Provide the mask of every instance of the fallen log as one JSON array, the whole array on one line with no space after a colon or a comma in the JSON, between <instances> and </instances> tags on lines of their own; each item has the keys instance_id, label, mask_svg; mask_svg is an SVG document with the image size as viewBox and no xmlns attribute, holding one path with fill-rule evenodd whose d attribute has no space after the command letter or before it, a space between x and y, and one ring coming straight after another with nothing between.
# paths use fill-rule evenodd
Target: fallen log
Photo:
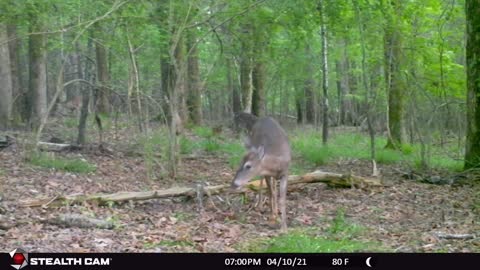
<instances>
[{"instance_id":1,"label":"fallen log","mask_svg":"<svg viewBox=\"0 0 480 270\"><path fill-rule=\"evenodd\" d=\"M184 196L189 197L195 197L199 191L198 188L190 187L174 187L169 189L135 192L121 192L110 194L95 194L91 195L77 194L63 196L59 196L52 198L27 200L20 202L20 206L25 207L39 207L56 206L81 203L84 202L96 202L101 205L118 202L146 200L150 199L169 198ZM359 188L378 187L382 186L380 179L374 178L367 178L358 176L319 171L315 171L301 176L296 175L292 175L288 177L289 189L296 189L298 184L304 184L322 182L332 187L348 188L353 187ZM230 189L230 185L226 185L204 186L202 192L204 194L213 195L221 193L242 193L254 190L265 189L266 186L260 184L260 180L249 182L243 189L237 190Z\"/></svg>"},{"instance_id":2,"label":"fallen log","mask_svg":"<svg viewBox=\"0 0 480 270\"><path fill-rule=\"evenodd\" d=\"M81 149L81 146L69 144L61 143L42 142L38 142L37 145L40 150L50 152L60 152L64 151L77 150Z\"/></svg>"}]
</instances>

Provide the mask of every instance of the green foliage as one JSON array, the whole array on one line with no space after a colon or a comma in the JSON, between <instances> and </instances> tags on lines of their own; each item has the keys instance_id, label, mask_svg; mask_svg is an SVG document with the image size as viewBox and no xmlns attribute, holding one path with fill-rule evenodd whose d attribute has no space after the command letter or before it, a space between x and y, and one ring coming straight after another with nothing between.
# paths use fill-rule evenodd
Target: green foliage
<instances>
[{"instance_id":1,"label":"green foliage","mask_svg":"<svg viewBox=\"0 0 480 270\"><path fill-rule=\"evenodd\" d=\"M204 138L208 139L213 137L214 135L213 131L210 127L196 126L192 128L192 130L194 134L202 138Z\"/></svg>"},{"instance_id":2,"label":"green foliage","mask_svg":"<svg viewBox=\"0 0 480 270\"><path fill-rule=\"evenodd\" d=\"M203 147L206 152L215 152L220 150L221 149L221 145L217 140L213 138L209 138L202 141L202 143Z\"/></svg>"},{"instance_id":3,"label":"green foliage","mask_svg":"<svg viewBox=\"0 0 480 270\"><path fill-rule=\"evenodd\" d=\"M316 166L321 165L339 158L349 158L370 160L370 141L367 135L355 133L343 133L332 136L327 146L323 146L320 140L318 133L312 131L304 130L291 137L292 150L294 154L299 155L301 159ZM409 163L418 167L420 164L420 145L414 144L402 144L401 151L384 148L387 140L385 137L376 137L376 161L381 164L393 164L403 162ZM431 155L429 159L429 166L433 168L441 168L453 171L461 171L463 162L459 156L453 157L446 155L444 151L439 151L443 148L433 147ZM448 153L454 153L461 152L456 143L452 146L443 146L448 148ZM299 162L294 160L293 166Z\"/></svg>"},{"instance_id":4,"label":"green foliage","mask_svg":"<svg viewBox=\"0 0 480 270\"><path fill-rule=\"evenodd\" d=\"M179 138L180 149L180 153L183 154L191 154L196 147L196 143L184 136L183 136Z\"/></svg>"},{"instance_id":5,"label":"green foliage","mask_svg":"<svg viewBox=\"0 0 480 270\"><path fill-rule=\"evenodd\" d=\"M332 153L327 146L322 146L319 139L306 137L301 137L296 140L294 140L292 145L293 151L300 154L302 158L309 162L310 162L317 166L322 165L328 162L332 157Z\"/></svg>"},{"instance_id":6,"label":"green foliage","mask_svg":"<svg viewBox=\"0 0 480 270\"><path fill-rule=\"evenodd\" d=\"M340 235L338 234L344 235L348 237L352 237L360 234L364 229L364 228L354 223L352 223L346 220L345 215L345 209L341 208L337 210L337 213L328 229L328 232L333 235Z\"/></svg>"},{"instance_id":7,"label":"green foliage","mask_svg":"<svg viewBox=\"0 0 480 270\"><path fill-rule=\"evenodd\" d=\"M330 226L326 234L322 236L317 235L318 230L313 228L305 229L290 229L288 233L277 236L270 239L262 239L250 243L247 247L247 251L274 253L309 253L332 252L355 252L364 251L381 250L380 244L376 243L361 241L356 239L364 229L360 226L346 220L343 210L339 210L336 217L332 221Z\"/></svg>"},{"instance_id":8,"label":"green foliage","mask_svg":"<svg viewBox=\"0 0 480 270\"><path fill-rule=\"evenodd\" d=\"M77 158L73 159L69 159L61 157L57 157L53 156L43 153L37 153L31 155L28 160L31 164L42 167L71 172L78 173L88 173L96 171L96 166L83 159L79 159Z\"/></svg>"},{"instance_id":9,"label":"green foliage","mask_svg":"<svg viewBox=\"0 0 480 270\"><path fill-rule=\"evenodd\" d=\"M65 127L70 128L76 128L78 125L78 119L73 117L68 117L63 120L63 122Z\"/></svg>"},{"instance_id":10,"label":"green foliage","mask_svg":"<svg viewBox=\"0 0 480 270\"><path fill-rule=\"evenodd\" d=\"M155 170L156 160L159 153L163 157L167 157L168 151L169 150L168 143L168 131L166 130L160 129L146 137L141 138L139 142L143 149L143 154L144 162L148 179L156 179Z\"/></svg>"},{"instance_id":11,"label":"green foliage","mask_svg":"<svg viewBox=\"0 0 480 270\"><path fill-rule=\"evenodd\" d=\"M258 252L275 253L310 253L333 252L356 252L368 249L369 245L366 243L345 238L336 240L317 236L314 236L302 231L294 231L287 234L276 237L269 241L268 246L259 250L255 250Z\"/></svg>"},{"instance_id":12,"label":"green foliage","mask_svg":"<svg viewBox=\"0 0 480 270\"><path fill-rule=\"evenodd\" d=\"M376 161L381 164L393 164L398 162L402 160L402 153L396 150L381 148L376 153Z\"/></svg>"},{"instance_id":13,"label":"green foliage","mask_svg":"<svg viewBox=\"0 0 480 270\"><path fill-rule=\"evenodd\" d=\"M245 150L243 146L239 143L237 142L233 142L235 143L227 143L223 145L222 150L223 152L227 154L230 168L235 169L239 166L241 160L245 152Z\"/></svg>"}]
</instances>

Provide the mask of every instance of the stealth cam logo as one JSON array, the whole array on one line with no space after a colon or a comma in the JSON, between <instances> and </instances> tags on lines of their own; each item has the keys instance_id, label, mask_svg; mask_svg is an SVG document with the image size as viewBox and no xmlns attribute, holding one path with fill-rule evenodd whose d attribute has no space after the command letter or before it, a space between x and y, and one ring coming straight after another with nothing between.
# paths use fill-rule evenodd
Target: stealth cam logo
<instances>
[{"instance_id":1,"label":"stealth cam logo","mask_svg":"<svg viewBox=\"0 0 480 270\"><path fill-rule=\"evenodd\" d=\"M15 249L9 253L12 259L12 262L14 262L10 265L16 269L21 269L28 265L28 253L23 250L23 249L18 248L16 249Z\"/></svg>"}]
</instances>

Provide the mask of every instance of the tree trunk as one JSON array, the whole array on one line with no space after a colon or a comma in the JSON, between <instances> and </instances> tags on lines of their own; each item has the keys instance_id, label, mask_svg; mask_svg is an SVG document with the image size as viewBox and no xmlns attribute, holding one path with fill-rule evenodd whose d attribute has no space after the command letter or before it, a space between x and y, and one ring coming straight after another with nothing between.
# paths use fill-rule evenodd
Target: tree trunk
<instances>
[{"instance_id":1,"label":"tree trunk","mask_svg":"<svg viewBox=\"0 0 480 270\"><path fill-rule=\"evenodd\" d=\"M465 163L465 169L476 167L480 167L480 86L479 82L480 74L480 19L478 15L480 11L480 0L466 0L466 22L467 26L466 35L467 35L466 42L467 98L467 131L466 140Z\"/></svg>"},{"instance_id":2,"label":"tree trunk","mask_svg":"<svg viewBox=\"0 0 480 270\"><path fill-rule=\"evenodd\" d=\"M240 62L240 71L241 85L242 99L243 111L248 113L252 113L252 96L253 92L252 71L252 67L251 60L249 54L244 52L244 53Z\"/></svg>"},{"instance_id":3,"label":"tree trunk","mask_svg":"<svg viewBox=\"0 0 480 270\"><path fill-rule=\"evenodd\" d=\"M191 51L188 57L188 97L187 101L188 109L191 121L196 125L201 125L203 121L202 101L201 96L201 88L199 68L199 62L198 49L196 43L197 39L195 29L188 30L187 43L187 50Z\"/></svg>"},{"instance_id":4,"label":"tree trunk","mask_svg":"<svg viewBox=\"0 0 480 270\"><path fill-rule=\"evenodd\" d=\"M297 96L295 98L296 111L297 117L297 123L299 124L303 123L303 109L302 102L303 98L297 94Z\"/></svg>"},{"instance_id":5,"label":"tree trunk","mask_svg":"<svg viewBox=\"0 0 480 270\"><path fill-rule=\"evenodd\" d=\"M236 80L234 79L233 70L233 64L231 58L227 58L227 76L228 88L229 90L232 94L232 105L233 111L235 114L241 111L242 111L242 105L241 94L238 87L238 83L235 83Z\"/></svg>"},{"instance_id":6,"label":"tree trunk","mask_svg":"<svg viewBox=\"0 0 480 270\"><path fill-rule=\"evenodd\" d=\"M71 52L68 57L69 61L69 65L67 65L65 75L65 81L70 81L70 80L82 78L82 73L80 61L80 53L81 53L78 49L78 44L76 44L77 49L75 52ZM78 83L67 86L64 91L66 95L66 101L70 101L77 97L82 95L82 90L83 86Z\"/></svg>"},{"instance_id":7,"label":"tree trunk","mask_svg":"<svg viewBox=\"0 0 480 270\"><path fill-rule=\"evenodd\" d=\"M11 118L12 106L12 77L10 61L10 56L8 42L6 42L8 39L7 28L5 24L0 24L0 130L8 128L10 123Z\"/></svg>"},{"instance_id":8,"label":"tree trunk","mask_svg":"<svg viewBox=\"0 0 480 270\"><path fill-rule=\"evenodd\" d=\"M88 115L88 110L90 99L91 90L91 86L83 84L80 87L82 94L82 105L80 113L79 123L78 130L77 144L82 145L86 144L86 123ZM82 75L81 65L78 68L79 72L78 76L81 78L82 76L88 82L92 83L93 86L95 77L93 76L94 72L92 63L87 59L85 65L85 69ZM93 52L92 38L88 38L87 53ZM81 64L81 59L79 59L78 63ZM79 49L77 45L77 52L79 52ZM90 37L92 36L90 33Z\"/></svg>"},{"instance_id":9,"label":"tree trunk","mask_svg":"<svg viewBox=\"0 0 480 270\"><path fill-rule=\"evenodd\" d=\"M178 68L175 72L175 91L177 91L178 105L178 113L181 119L182 123L188 123L189 115L187 105L187 90L186 79L185 74L186 76L185 56L185 52L184 39L181 37L175 49L175 57Z\"/></svg>"},{"instance_id":10,"label":"tree trunk","mask_svg":"<svg viewBox=\"0 0 480 270\"><path fill-rule=\"evenodd\" d=\"M171 92L173 79L172 76L173 69L170 63L168 54L164 54L160 56L161 74L161 84L159 96L160 100L159 101L162 110L165 115L161 116L166 118L160 120L165 121L168 123L168 119L170 119L169 107L167 101L169 98L169 93ZM165 50L169 50L166 47Z\"/></svg>"},{"instance_id":11,"label":"tree trunk","mask_svg":"<svg viewBox=\"0 0 480 270\"><path fill-rule=\"evenodd\" d=\"M265 89L264 84L265 86L265 65L262 60L258 60L255 64L252 73L252 82L253 86L252 101L252 113L258 117L262 117L266 115Z\"/></svg>"},{"instance_id":12,"label":"tree trunk","mask_svg":"<svg viewBox=\"0 0 480 270\"><path fill-rule=\"evenodd\" d=\"M310 60L313 56L311 49L308 43L305 48L305 53L307 60L305 74L306 77L304 81L305 108L305 119L307 123L311 124L315 124L316 110L316 104L315 100L316 100L314 92L314 71L313 62Z\"/></svg>"},{"instance_id":13,"label":"tree trunk","mask_svg":"<svg viewBox=\"0 0 480 270\"><path fill-rule=\"evenodd\" d=\"M399 148L404 140L405 133L404 120L404 97L403 93L404 89L404 85L401 73L402 43L400 30L397 25L396 20L399 20L400 14L394 14L394 12L400 12L400 1L394 0L389 2L389 6L392 10L391 14L385 14L389 17L385 32L385 41L384 45L385 61L385 75L388 94L388 120L389 134L386 148Z\"/></svg>"},{"instance_id":14,"label":"tree trunk","mask_svg":"<svg viewBox=\"0 0 480 270\"><path fill-rule=\"evenodd\" d=\"M29 82L30 93L29 98L29 107L32 108L29 117L31 127L35 129L39 126L41 119L43 119L47 111L47 84L46 63L47 59L46 42L46 38L45 34L31 34L29 37ZM43 32L43 26L41 21L35 14L31 14L30 21L30 33Z\"/></svg>"},{"instance_id":15,"label":"tree trunk","mask_svg":"<svg viewBox=\"0 0 480 270\"><path fill-rule=\"evenodd\" d=\"M328 51L327 34L325 17L324 10L324 1L320 1L321 25L322 52L322 60L323 58L322 67L322 80L323 96L322 100L323 112L322 117L323 115L322 128L322 140L323 144L327 144L328 136L328 125L329 127L328 118L328 111L329 107L328 100Z\"/></svg>"},{"instance_id":16,"label":"tree trunk","mask_svg":"<svg viewBox=\"0 0 480 270\"><path fill-rule=\"evenodd\" d=\"M107 50L100 38L102 31L101 27L97 22L96 29L96 41L95 45L96 53L96 57L97 75L99 86L95 102L97 110L100 113L109 115L110 111L110 100L109 102L110 93L108 85L109 85L110 77L108 66Z\"/></svg>"},{"instance_id":17,"label":"tree trunk","mask_svg":"<svg viewBox=\"0 0 480 270\"><path fill-rule=\"evenodd\" d=\"M341 59L335 61L337 90L338 96L339 116L338 123L341 125L352 125L352 105L351 98L347 98L347 96L350 92L349 80L348 75L348 59L347 42L345 41L343 45Z\"/></svg>"},{"instance_id":18,"label":"tree trunk","mask_svg":"<svg viewBox=\"0 0 480 270\"><path fill-rule=\"evenodd\" d=\"M26 103L26 94L24 89L22 85L20 67L20 61L18 52L20 47L20 42L17 35L16 25L8 25L7 30L9 41L10 67L12 79L12 95L13 99L12 110L12 118L19 121L26 121L27 113L24 112L27 110Z\"/></svg>"}]
</instances>

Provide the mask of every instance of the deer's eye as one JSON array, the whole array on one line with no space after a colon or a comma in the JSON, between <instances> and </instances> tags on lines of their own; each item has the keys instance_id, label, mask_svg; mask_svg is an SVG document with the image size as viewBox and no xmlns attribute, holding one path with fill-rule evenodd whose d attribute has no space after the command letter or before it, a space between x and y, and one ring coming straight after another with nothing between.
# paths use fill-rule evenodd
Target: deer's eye
<instances>
[{"instance_id":1,"label":"deer's eye","mask_svg":"<svg viewBox=\"0 0 480 270\"><path fill-rule=\"evenodd\" d=\"M244 168L248 170L252 169L251 168L251 165L249 164L245 164Z\"/></svg>"}]
</instances>

